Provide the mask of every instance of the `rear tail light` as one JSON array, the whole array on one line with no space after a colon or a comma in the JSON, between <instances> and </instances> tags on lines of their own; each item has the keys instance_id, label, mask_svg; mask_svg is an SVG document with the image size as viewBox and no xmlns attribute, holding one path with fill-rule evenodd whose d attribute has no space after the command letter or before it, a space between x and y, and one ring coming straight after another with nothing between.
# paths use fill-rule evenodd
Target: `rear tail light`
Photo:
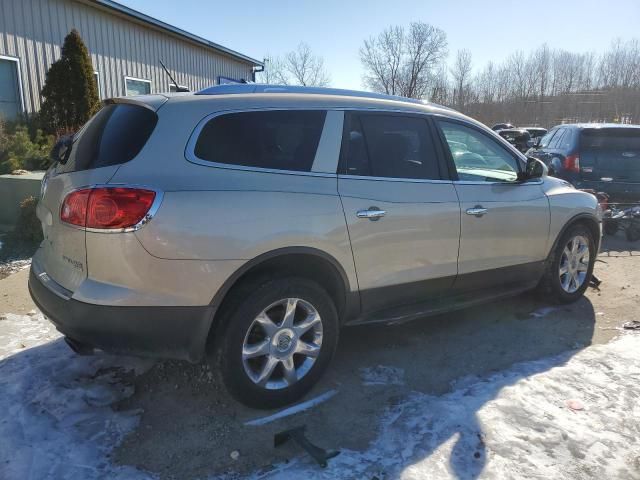
<instances>
[{"instance_id":1,"label":"rear tail light","mask_svg":"<svg viewBox=\"0 0 640 480\"><path fill-rule=\"evenodd\" d=\"M81 227L110 230L117 230L130 228L136 226L148 213L156 197L156 192L151 190L125 187L98 187L77 190L70 193L64 199L60 214L60 221Z\"/></svg>"},{"instance_id":2,"label":"rear tail light","mask_svg":"<svg viewBox=\"0 0 640 480\"><path fill-rule=\"evenodd\" d=\"M579 156L577 155L570 155L566 156L563 162L563 166L565 170L578 173L580 172L580 167Z\"/></svg>"}]
</instances>

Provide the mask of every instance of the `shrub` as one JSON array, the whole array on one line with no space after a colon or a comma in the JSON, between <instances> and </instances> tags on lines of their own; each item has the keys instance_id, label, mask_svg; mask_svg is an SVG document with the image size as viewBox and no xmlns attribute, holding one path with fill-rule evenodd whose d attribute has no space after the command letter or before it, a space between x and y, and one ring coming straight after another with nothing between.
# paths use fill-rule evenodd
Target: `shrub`
<instances>
[{"instance_id":1,"label":"shrub","mask_svg":"<svg viewBox=\"0 0 640 480\"><path fill-rule=\"evenodd\" d=\"M15 226L12 235L15 240L30 243L38 243L42 241L43 237L41 224L36 214L37 200L34 196L29 196L20 203L20 212Z\"/></svg>"},{"instance_id":2,"label":"shrub","mask_svg":"<svg viewBox=\"0 0 640 480\"><path fill-rule=\"evenodd\" d=\"M43 134L42 130L36 129L33 135L30 135L27 125L21 124L10 125L5 123L0 130L0 174L10 173L15 170L21 169L30 170L39 170L46 169L50 163L50 152L54 144L55 140L53 136Z\"/></svg>"},{"instance_id":3,"label":"shrub","mask_svg":"<svg viewBox=\"0 0 640 480\"><path fill-rule=\"evenodd\" d=\"M88 51L78 32L74 29L65 38L60 59L53 63L47 73L45 84L41 92L43 101L40 113L40 118L45 129L49 133L60 135L71 133L78 130L99 109L100 105L97 85Z\"/></svg>"}]
</instances>

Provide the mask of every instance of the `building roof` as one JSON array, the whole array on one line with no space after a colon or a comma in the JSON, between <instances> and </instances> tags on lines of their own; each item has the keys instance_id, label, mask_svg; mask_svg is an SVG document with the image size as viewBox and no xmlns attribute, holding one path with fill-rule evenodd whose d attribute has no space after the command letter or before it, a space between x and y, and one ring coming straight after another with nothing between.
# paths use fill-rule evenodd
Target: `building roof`
<instances>
[{"instance_id":1,"label":"building roof","mask_svg":"<svg viewBox=\"0 0 640 480\"><path fill-rule=\"evenodd\" d=\"M89 3L96 4L105 8L125 15L141 22L146 23L162 30L172 33L208 48L235 58L240 61L256 66L264 66L263 62L257 60L233 50L213 42L174 26L157 19L111 0L89 0Z\"/></svg>"}]
</instances>

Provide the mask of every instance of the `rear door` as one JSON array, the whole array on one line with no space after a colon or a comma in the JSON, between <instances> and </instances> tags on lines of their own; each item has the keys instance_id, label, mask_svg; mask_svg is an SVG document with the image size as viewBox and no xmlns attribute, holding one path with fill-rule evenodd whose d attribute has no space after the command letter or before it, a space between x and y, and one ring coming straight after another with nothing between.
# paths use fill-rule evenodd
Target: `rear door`
<instances>
[{"instance_id":1,"label":"rear door","mask_svg":"<svg viewBox=\"0 0 640 480\"><path fill-rule=\"evenodd\" d=\"M497 287L510 287L535 281L541 273L546 253L550 222L549 203L541 187L541 181L519 182L516 177L523 167L518 156L488 133L476 126L467 122L442 118L437 120L445 145L449 147L450 160L457 173L458 179L453 181L461 203L461 233L456 290L471 291Z\"/></svg>"},{"instance_id":2,"label":"rear door","mask_svg":"<svg viewBox=\"0 0 640 480\"><path fill-rule=\"evenodd\" d=\"M338 181L338 188L342 201L351 242L364 312L372 312L390 307L418 303L441 296L450 289L457 273L457 260L460 230L460 209L453 183L447 178L446 167L441 161L428 120L425 116L407 114L350 112L346 114Z\"/></svg>"},{"instance_id":3,"label":"rear door","mask_svg":"<svg viewBox=\"0 0 640 480\"><path fill-rule=\"evenodd\" d=\"M580 161L580 175L583 180L592 181L640 183L640 128L585 128L580 133L579 145Z\"/></svg>"},{"instance_id":4,"label":"rear door","mask_svg":"<svg viewBox=\"0 0 640 480\"><path fill-rule=\"evenodd\" d=\"M64 198L73 190L83 187L108 183L121 164L134 158L143 147L156 125L157 116L152 109L144 106L124 103L107 105L96 114L75 136L68 160L63 164L58 162L49 169L43 180L40 200L37 211L42 224L44 239L35 257L36 268L46 272L54 281L73 292L87 276L85 233L83 229L60 221L60 214Z\"/></svg>"}]
</instances>

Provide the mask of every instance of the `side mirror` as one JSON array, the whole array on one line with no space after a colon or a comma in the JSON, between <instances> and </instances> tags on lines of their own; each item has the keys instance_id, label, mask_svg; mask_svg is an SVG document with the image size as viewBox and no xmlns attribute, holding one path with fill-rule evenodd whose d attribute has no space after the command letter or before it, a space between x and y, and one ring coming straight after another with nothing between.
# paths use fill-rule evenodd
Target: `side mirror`
<instances>
[{"instance_id":1,"label":"side mirror","mask_svg":"<svg viewBox=\"0 0 640 480\"><path fill-rule=\"evenodd\" d=\"M68 161L71 151L73 143L73 135L68 135L60 138L55 144L50 153L50 157L54 162L58 162L64 164Z\"/></svg>"},{"instance_id":2,"label":"side mirror","mask_svg":"<svg viewBox=\"0 0 640 480\"><path fill-rule=\"evenodd\" d=\"M536 158L532 157L527 157L527 163L526 161L525 171L518 174L518 180L522 182L534 179L542 178L548 176L548 168L543 162Z\"/></svg>"}]
</instances>

